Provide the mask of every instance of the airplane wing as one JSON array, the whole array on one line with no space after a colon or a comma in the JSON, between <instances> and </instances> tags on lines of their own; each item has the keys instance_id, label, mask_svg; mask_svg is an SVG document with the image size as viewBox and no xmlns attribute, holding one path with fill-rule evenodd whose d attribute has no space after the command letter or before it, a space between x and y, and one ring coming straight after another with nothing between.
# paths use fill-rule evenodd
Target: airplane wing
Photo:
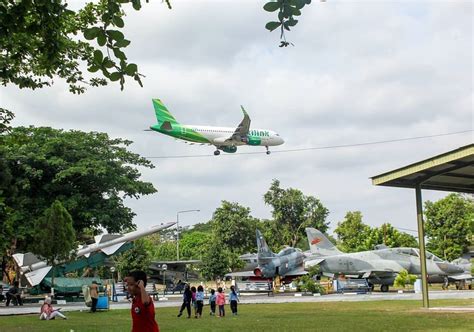
<instances>
[{"instance_id":1,"label":"airplane wing","mask_svg":"<svg viewBox=\"0 0 474 332\"><path fill-rule=\"evenodd\" d=\"M321 263L326 259L323 258L319 258L315 259L306 259L304 263L304 267L305 269L309 269L311 267L315 265L319 265Z\"/></svg>"},{"instance_id":2,"label":"airplane wing","mask_svg":"<svg viewBox=\"0 0 474 332\"><path fill-rule=\"evenodd\" d=\"M233 134L228 140L231 140L241 142L246 139L249 132L249 129L251 121L249 116L243 107L244 106L241 106L244 116L243 120L241 122L235 130Z\"/></svg>"},{"instance_id":3,"label":"airplane wing","mask_svg":"<svg viewBox=\"0 0 474 332\"><path fill-rule=\"evenodd\" d=\"M448 278L456 280L461 280L472 279L473 277L472 275L468 273L464 273L464 274L453 275L449 275Z\"/></svg>"},{"instance_id":4,"label":"airplane wing","mask_svg":"<svg viewBox=\"0 0 474 332\"><path fill-rule=\"evenodd\" d=\"M287 276L299 276L308 274L308 272L303 269L305 268L301 267L299 267L290 271L285 274Z\"/></svg>"},{"instance_id":5,"label":"airplane wing","mask_svg":"<svg viewBox=\"0 0 474 332\"><path fill-rule=\"evenodd\" d=\"M255 277L255 275L253 271L240 271L238 272L232 272L225 275L225 277Z\"/></svg>"}]
</instances>

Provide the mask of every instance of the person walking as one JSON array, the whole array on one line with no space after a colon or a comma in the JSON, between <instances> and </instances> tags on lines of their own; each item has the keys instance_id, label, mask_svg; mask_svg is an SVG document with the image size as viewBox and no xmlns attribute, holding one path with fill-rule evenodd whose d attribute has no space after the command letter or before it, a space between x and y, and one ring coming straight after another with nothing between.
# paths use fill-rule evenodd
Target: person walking
<instances>
[{"instance_id":1,"label":"person walking","mask_svg":"<svg viewBox=\"0 0 474 332\"><path fill-rule=\"evenodd\" d=\"M225 317L225 295L223 291L222 287L218 287L218 293L216 296L216 304L218 305L219 309L219 317Z\"/></svg>"},{"instance_id":2,"label":"person walking","mask_svg":"<svg viewBox=\"0 0 474 332\"><path fill-rule=\"evenodd\" d=\"M193 286L191 287L192 301L192 305L195 319L196 317L197 319L197 312L196 295L197 290L195 286Z\"/></svg>"},{"instance_id":3,"label":"person walking","mask_svg":"<svg viewBox=\"0 0 474 332\"><path fill-rule=\"evenodd\" d=\"M231 291L229 295L229 298L231 310L233 315L237 315L237 303L239 302L239 298L237 293L235 290L235 286L232 286L230 287Z\"/></svg>"},{"instance_id":4,"label":"person walking","mask_svg":"<svg viewBox=\"0 0 474 332\"><path fill-rule=\"evenodd\" d=\"M183 302L178 315L177 317L183 316L182 315L182 313L186 307L188 315L187 319L191 317L191 307L192 295L189 284L186 284L185 287L183 294Z\"/></svg>"}]
</instances>

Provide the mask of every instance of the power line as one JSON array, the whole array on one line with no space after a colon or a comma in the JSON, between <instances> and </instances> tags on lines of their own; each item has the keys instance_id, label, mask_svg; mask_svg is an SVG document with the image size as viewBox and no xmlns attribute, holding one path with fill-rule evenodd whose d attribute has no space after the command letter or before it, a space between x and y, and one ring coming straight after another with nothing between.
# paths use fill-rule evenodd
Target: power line
<instances>
[{"instance_id":1,"label":"power line","mask_svg":"<svg viewBox=\"0 0 474 332\"><path fill-rule=\"evenodd\" d=\"M272 151L272 153L279 153L298 152L316 150L336 149L341 148L347 148L363 146L383 144L399 142L413 140L417 140L431 138L454 135L462 134L470 132L474 132L474 130L470 129L456 132L437 134L433 135L419 136L403 138L387 140L367 142L348 144L313 147L292 149L288 149L278 150ZM144 158L153 159L171 159L188 158L211 157L216 157L212 154L201 154L199 155L186 155L164 156L149 156ZM246 155L265 154L267 151L263 151L259 152L245 152L230 154L224 154L221 156Z\"/></svg>"}]
</instances>

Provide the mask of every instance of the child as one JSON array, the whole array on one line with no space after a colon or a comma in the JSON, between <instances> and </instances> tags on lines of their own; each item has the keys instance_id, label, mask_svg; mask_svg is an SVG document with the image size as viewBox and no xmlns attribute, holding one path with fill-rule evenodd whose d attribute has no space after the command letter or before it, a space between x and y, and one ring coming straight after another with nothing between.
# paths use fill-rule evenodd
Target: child
<instances>
[{"instance_id":1,"label":"child","mask_svg":"<svg viewBox=\"0 0 474 332\"><path fill-rule=\"evenodd\" d=\"M231 310L233 315L237 315L237 303L239 300L239 298L235 290L235 288L236 287L232 286L230 287L231 291L229 295L230 304Z\"/></svg>"},{"instance_id":2,"label":"child","mask_svg":"<svg viewBox=\"0 0 474 332\"><path fill-rule=\"evenodd\" d=\"M202 316L202 312L204 303L204 295L203 286L201 285L199 285L197 289L196 298L197 312L197 318L201 318Z\"/></svg>"},{"instance_id":3,"label":"child","mask_svg":"<svg viewBox=\"0 0 474 332\"><path fill-rule=\"evenodd\" d=\"M40 315L39 319L42 320L51 320L56 318L54 317L59 317L65 319L67 319L67 317L61 313L60 313L59 309L56 310L52 308L51 302L51 298L47 297L41 307L40 311Z\"/></svg>"},{"instance_id":4,"label":"child","mask_svg":"<svg viewBox=\"0 0 474 332\"><path fill-rule=\"evenodd\" d=\"M215 291L216 290L212 289L210 291L211 294L209 298L210 310L210 315L215 315L216 305L216 298Z\"/></svg>"},{"instance_id":5,"label":"child","mask_svg":"<svg viewBox=\"0 0 474 332\"><path fill-rule=\"evenodd\" d=\"M132 320L132 332L159 332L159 328L155 318L155 310L153 300L147 293L145 289L147 281L146 273L142 271L132 271L126 279L129 294L133 297L131 310Z\"/></svg>"},{"instance_id":6,"label":"child","mask_svg":"<svg viewBox=\"0 0 474 332\"><path fill-rule=\"evenodd\" d=\"M191 287L192 299L192 305L194 313L194 317L197 318L197 310L196 297L196 293L197 291L195 286L193 286Z\"/></svg>"},{"instance_id":7,"label":"child","mask_svg":"<svg viewBox=\"0 0 474 332\"><path fill-rule=\"evenodd\" d=\"M222 287L218 287L218 293L216 297L216 304L218 305L219 309L219 317L225 317L225 295L223 292L223 291Z\"/></svg>"},{"instance_id":8,"label":"child","mask_svg":"<svg viewBox=\"0 0 474 332\"><path fill-rule=\"evenodd\" d=\"M184 309L186 308L187 309L188 317L186 318L190 318L191 314L191 307L192 295L189 284L187 284L186 283L185 288L183 295L183 302L178 315L177 317L179 317L181 316Z\"/></svg>"}]
</instances>

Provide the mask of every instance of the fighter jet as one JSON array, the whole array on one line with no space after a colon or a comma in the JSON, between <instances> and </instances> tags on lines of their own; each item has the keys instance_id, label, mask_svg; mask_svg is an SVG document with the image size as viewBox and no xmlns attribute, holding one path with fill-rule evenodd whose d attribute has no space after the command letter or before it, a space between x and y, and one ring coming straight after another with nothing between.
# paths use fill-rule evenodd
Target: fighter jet
<instances>
[{"instance_id":1,"label":"fighter jet","mask_svg":"<svg viewBox=\"0 0 474 332\"><path fill-rule=\"evenodd\" d=\"M368 280L371 285L380 284L382 293L388 291L398 273L403 269L407 270L411 274L421 275L419 250L414 248L389 248L383 245L376 246L376 250L352 253L344 253L340 251L319 231L313 228L306 228L308 240L310 246L311 256L305 259L305 269L318 264L322 273L332 277L340 275L344 275L348 277L363 278ZM463 273L464 269L458 265L445 261L426 251L427 263L427 271L428 275L438 275L442 276L457 275Z\"/></svg>"},{"instance_id":2,"label":"fighter jet","mask_svg":"<svg viewBox=\"0 0 474 332\"><path fill-rule=\"evenodd\" d=\"M304 269L304 260L305 256L300 249L290 247L286 247L276 254L271 251L261 233L257 228L256 235L258 251L256 257L257 265L253 270L230 273L225 276L234 277L249 277L272 278L277 276L282 277L298 276L308 274Z\"/></svg>"}]
</instances>

